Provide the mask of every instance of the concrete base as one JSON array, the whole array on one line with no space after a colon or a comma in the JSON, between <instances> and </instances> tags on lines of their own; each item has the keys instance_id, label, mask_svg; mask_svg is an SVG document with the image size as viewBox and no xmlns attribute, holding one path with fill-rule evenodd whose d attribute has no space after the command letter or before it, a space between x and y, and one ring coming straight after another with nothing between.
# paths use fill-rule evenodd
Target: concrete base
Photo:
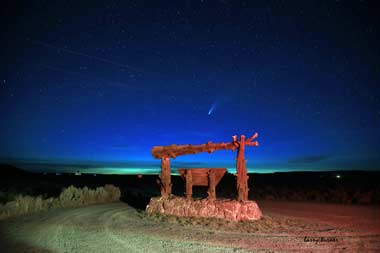
<instances>
[{"instance_id":1,"label":"concrete base","mask_svg":"<svg viewBox=\"0 0 380 253\"><path fill-rule=\"evenodd\" d=\"M262 212L255 201L243 201L219 199L215 200L202 199L196 200L189 200L183 197L171 196L169 197L157 197L151 198L149 205L147 205L146 210L147 213L156 213L180 216L189 217L210 217L226 219L235 221L250 220L258 220L262 217Z\"/></svg>"}]
</instances>

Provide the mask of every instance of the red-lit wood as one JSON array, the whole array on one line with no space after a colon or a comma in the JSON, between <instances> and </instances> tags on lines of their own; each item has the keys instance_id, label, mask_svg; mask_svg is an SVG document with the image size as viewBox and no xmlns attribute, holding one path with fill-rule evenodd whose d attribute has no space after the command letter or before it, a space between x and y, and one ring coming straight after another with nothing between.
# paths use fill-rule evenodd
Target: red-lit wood
<instances>
[{"instance_id":1,"label":"red-lit wood","mask_svg":"<svg viewBox=\"0 0 380 253\"><path fill-rule=\"evenodd\" d=\"M216 179L216 170L209 170L208 174L209 182L208 198L211 199L216 199L216 184L217 186ZM224 171L223 176L225 172L226 171ZM222 177L220 177L219 182L221 178Z\"/></svg>"},{"instance_id":2,"label":"red-lit wood","mask_svg":"<svg viewBox=\"0 0 380 253\"><path fill-rule=\"evenodd\" d=\"M171 186L172 188L171 180L170 161L170 159L168 158L162 158L161 161L161 173L160 177L161 181L161 196L166 197L170 196L171 192Z\"/></svg>"},{"instance_id":3,"label":"red-lit wood","mask_svg":"<svg viewBox=\"0 0 380 253\"><path fill-rule=\"evenodd\" d=\"M202 152L207 152L212 153L217 150L238 150L236 161L236 169L238 200L243 201L248 200L248 179L246 165L246 161L244 155L245 146L259 146L258 142L253 140L257 138L258 134L257 133L246 139L242 134L239 141L236 135L232 137L232 142L228 143L212 143L211 141L205 144L197 145L176 145L174 144L170 146L154 146L152 149L152 156L161 159L161 173L160 178L161 190L161 194L164 198L170 196L172 184L171 185L170 158L176 158L177 156L189 154L196 154ZM212 187L215 188L224 174L224 172L219 179L218 172L209 173L209 169L202 168L200 169L195 169L191 171L191 175L188 175L189 179L191 178L189 185L186 185L186 189L193 185L206 186L210 186L210 181L212 181ZM209 188L209 198L214 198L215 194L215 190ZM187 196L191 197L191 193L189 189ZM182 176L186 176L185 171Z\"/></svg>"},{"instance_id":4,"label":"red-lit wood","mask_svg":"<svg viewBox=\"0 0 380 253\"><path fill-rule=\"evenodd\" d=\"M186 197L190 199L192 195L192 186L209 186L208 192L209 196L209 199L216 199L215 189L219 182L226 172L226 168L186 168L182 169L177 169L181 177L186 180Z\"/></svg>"},{"instance_id":5,"label":"red-lit wood","mask_svg":"<svg viewBox=\"0 0 380 253\"><path fill-rule=\"evenodd\" d=\"M237 178L237 182L238 200L240 201L244 201L248 200L248 190L249 192L248 183L248 179L246 165L246 161L244 156L245 144L245 136L241 134L239 145L237 157L236 161L236 169L237 173L236 174Z\"/></svg>"},{"instance_id":6,"label":"red-lit wood","mask_svg":"<svg viewBox=\"0 0 380 253\"><path fill-rule=\"evenodd\" d=\"M186 176L186 197L187 199L191 199L192 197L192 189L193 185L192 174L192 170L188 170L185 172Z\"/></svg>"},{"instance_id":7,"label":"red-lit wood","mask_svg":"<svg viewBox=\"0 0 380 253\"><path fill-rule=\"evenodd\" d=\"M163 157L174 158L178 156L189 154L195 154L199 153L204 152L212 153L217 150L230 150L235 151L239 146L239 142L234 140L229 143L212 143L211 141L205 144L197 145L190 145L192 144L184 145L176 145L174 144L170 146L154 146L152 149L152 156L158 159ZM259 146L257 141L253 141L250 137L251 141L246 141L245 146Z\"/></svg>"}]
</instances>

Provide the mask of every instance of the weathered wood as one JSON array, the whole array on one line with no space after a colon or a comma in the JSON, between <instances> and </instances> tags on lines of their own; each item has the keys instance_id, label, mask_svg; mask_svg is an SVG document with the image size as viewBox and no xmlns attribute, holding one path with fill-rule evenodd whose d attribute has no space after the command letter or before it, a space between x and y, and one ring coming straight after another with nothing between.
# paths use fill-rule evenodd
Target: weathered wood
<instances>
[{"instance_id":1,"label":"weathered wood","mask_svg":"<svg viewBox=\"0 0 380 253\"><path fill-rule=\"evenodd\" d=\"M244 156L244 152L246 143L244 135L241 135L239 144L237 157L236 168L237 173L236 174L237 178L237 182L238 200L240 201L244 201L248 200L248 190L249 192L248 185L248 179L246 165L246 161Z\"/></svg>"},{"instance_id":2,"label":"weathered wood","mask_svg":"<svg viewBox=\"0 0 380 253\"><path fill-rule=\"evenodd\" d=\"M228 143L212 143L211 141L205 144L197 145L176 145L174 144L170 146L154 146L152 149L152 153L153 157L162 159L161 166L161 194L164 198L170 195L172 186L171 182L170 167L170 158L176 158L177 156L189 154L194 154L202 152L207 152L211 153L217 150L227 150L229 149L233 151L237 149L238 151L236 159L237 182L238 200L243 201L248 200L248 179L246 166L246 162L244 155L245 146L259 146L258 142L253 140L257 138L259 134L255 133L250 137L246 139L244 135L240 135L240 142L236 135L232 136L232 142ZM210 186L210 181L214 181L213 177L215 176L215 186L213 182L212 184L216 187L226 170L219 175L216 168L213 176L209 177L210 169L201 168L199 169L191 169L191 185ZM185 177L186 169L179 169L181 176ZM210 187L209 192L209 197L212 198L214 193ZM189 186L186 186L186 190L190 195L190 190L188 191Z\"/></svg>"},{"instance_id":3,"label":"weathered wood","mask_svg":"<svg viewBox=\"0 0 380 253\"><path fill-rule=\"evenodd\" d=\"M192 197L192 189L193 185L192 176L192 170L187 170L186 173L186 197L187 199L191 199Z\"/></svg>"},{"instance_id":4,"label":"weathered wood","mask_svg":"<svg viewBox=\"0 0 380 253\"><path fill-rule=\"evenodd\" d=\"M180 175L183 179L186 179L186 171L192 170L192 181L194 186L208 186L209 184L209 170L213 170L215 174L215 181L217 186L221 179L227 171L226 168L180 168L182 169L178 169L178 171Z\"/></svg>"},{"instance_id":5,"label":"weathered wood","mask_svg":"<svg viewBox=\"0 0 380 253\"><path fill-rule=\"evenodd\" d=\"M162 158L161 161L161 173L160 177L161 181L161 196L163 197L169 197L172 191L171 175L170 166L170 159L168 158Z\"/></svg>"},{"instance_id":6,"label":"weathered wood","mask_svg":"<svg viewBox=\"0 0 380 253\"><path fill-rule=\"evenodd\" d=\"M209 174L209 184L208 195L208 199L216 199L216 189L215 191L216 185L216 179L215 170L211 170L207 173Z\"/></svg>"},{"instance_id":7,"label":"weathered wood","mask_svg":"<svg viewBox=\"0 0 380 253\"><path fill-rule=\"evenodd\" d=\"M158 159L164 157L175 158L178 156L189 154L195 154L203 152L207 152L212 153L218 150L231 150L233 151L237 149L239 143L232 141L234 142L227 143L221 142L223 143L216 143L208 142L207 144L195 145L187 144L189 145L181 145L161 146L154 146L152 149L152 156ZM246 145L251 146L258 146L258 141L248 142L247 141Z\"/></svg>"},{"instance_id":8,"label":"weathered wood","mask_svg":"<svg viewBox=\"0 0 380 253\"><path fill-rule=\"evenodd\" d=\"M200 186L208 186L208 178L206 177L200 177L196 174L198 173L192 173L195 174L193 180L193 185Z\"/></svg>"},{"instance_id":9,"label":"weathered wood","mask_svg":"<svg viewBox=\"0 0 380 253\"><path fill-rule=\"evenodd\" d=\"M250 137L247 139L246 140L247 143L250 142L258 137L258 133L257 132L255 133Z\"/></svg>"},{"instance_id":10,"label":"weathered wood","mask_svg":"<svg viewBox=\"0 0 380 253\"><path fill-rule=\"evenodd\" d=\"M208 193L210 199L215 199L216 197L215 189L219 182L226 172L226 168L187 168L183 169L177 169L181 177L186 180L186 197L191 199L192 193L192 186L209 186Z\"/></svg>"},{"instance_id":11,"label":"weathered wood","mask_svg":"<svg viewBox=\"0 0 380 253\"><path fill-rule=\"evenodd\" d=\"M182 145L176 146L178 145L164 146L154 146L152 149L152 154L154 158L168 157L172 158L176 158L177 156L189 154L195 154L203 152L207 152L211 153L215 151L216 150L226 150L230 149L233 150L237 148L231 143L220 143L216 144L209 142L210 143L199 145Z\"/></svg>"}]
</instances>

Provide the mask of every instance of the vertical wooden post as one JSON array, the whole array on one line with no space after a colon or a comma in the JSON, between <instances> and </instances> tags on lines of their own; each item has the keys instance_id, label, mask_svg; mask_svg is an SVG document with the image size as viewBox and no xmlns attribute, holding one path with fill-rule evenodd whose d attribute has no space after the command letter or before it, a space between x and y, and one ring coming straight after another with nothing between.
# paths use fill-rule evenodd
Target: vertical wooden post
<instances>
[{"instance_id":1,"label":"vertical wooden post","mask_svg":"<svg viewBox=\"0 0 380 253\"><path fill-rule=\"evenodd\" d=\"M187 199L191 199L192 197L192 189L193 185L192 178L192 171L190 170L186 170L186 197Z\"/></svg>"},{"instance_id":2,"label":"vertical wooden post","mask_svg":"<svg viewBox=\"0 0 380 253\"><path fill-rule=\"evenodd\" d=\"M165 157L164 156L161 160L161 173L160 177L161 181L161 195L162 197L166 197L170 196L172 189L171 178L170 163L170 159Z\"/></svg>"},{"instance_id":3,"label":"vertical wooden post","mask_svg":"<svg viewBox=\"0 0 380 253\"><path fill-rule=\"evenodd\" d=\"M215 171L211 169L208 173L209 177L209 182L208 199L216 200L216 192L215 187L216 189Z\"/></svg>"},{"instance_id":4,"label":"vertical wooden post","mask_svg":"<svg viewBox=\"0 0 380 253\"><path fill-rule=\"evenodd\" d=\"M246 161L244 156L245 144L245 136L241 134L239 144L237 158L236 167L237 175L236 173L237 178L237 182L238 200L240 201L244 201L248 200L248 190L249 192L248 185L248 179L246 165Z\"/></svg>"}]
</instances>

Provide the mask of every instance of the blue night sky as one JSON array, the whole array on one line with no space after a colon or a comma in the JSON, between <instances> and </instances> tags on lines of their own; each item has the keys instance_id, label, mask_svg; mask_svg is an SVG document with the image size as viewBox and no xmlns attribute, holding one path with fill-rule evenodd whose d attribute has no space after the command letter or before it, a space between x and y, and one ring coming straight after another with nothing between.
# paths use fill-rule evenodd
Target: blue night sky
<instances>
[{"instance_id":1,"label":"blue night sky","mask_svg":"<svg viewBox=\"0 0 380 253\"><path fill-rule=\"evenodd\" d=\"M262 172L308 170L343 170L347 169L380 170L380 52L379 48L380 20L376 7L365 1L253 1L204 1L87 1L10 1L2 6L1 21L2 25L0 87L0 161L35 170L63 171L77 169L92 172L116 173L155 172L160 168L160 161L153 158L150 152L153 145L188 144L229 141L234 134L250 135L257 130L260 147L250 147L246 150L249 172ZM201 167L224 166L233 170L235 153L227 150L214 153L184 156L172 161L173 167Z\"/></svg>"}]
</instances>

